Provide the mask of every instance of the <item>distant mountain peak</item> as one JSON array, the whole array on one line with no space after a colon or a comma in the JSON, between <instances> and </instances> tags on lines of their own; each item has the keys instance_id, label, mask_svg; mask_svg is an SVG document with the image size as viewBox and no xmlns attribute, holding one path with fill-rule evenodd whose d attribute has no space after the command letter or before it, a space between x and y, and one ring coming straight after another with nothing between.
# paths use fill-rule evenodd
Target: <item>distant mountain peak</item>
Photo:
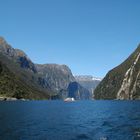
<instances>
[{"instance_id":1,"label":"distant mountain peak","mask_svg":"<svg viewBox=\"0 0 140 140\"><path fill-rule=\"evenodd\" d=\"M88 89L91 95L94 96L94 90L101 81L103 79L94 77L91 75L75 75L75 78L77 82L85 88Z\"/></svg>"},{"instance_id":2,"label":"distant mountain peak","mask_svg":"<svg viewBox=\"0 0 140 140\"><path fill-rule=\"evenodd\" d=\"M75 79L78 81L101 81L102 79L103 78L94 77L91 75L75 75Z\"/></svg>"}]
</instances>

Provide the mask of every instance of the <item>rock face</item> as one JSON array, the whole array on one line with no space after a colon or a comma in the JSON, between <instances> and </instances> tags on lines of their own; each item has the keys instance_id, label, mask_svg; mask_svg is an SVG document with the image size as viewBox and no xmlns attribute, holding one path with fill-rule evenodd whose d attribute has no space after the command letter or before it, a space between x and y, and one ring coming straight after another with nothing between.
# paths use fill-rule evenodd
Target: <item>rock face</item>
<instances>
[{"instance_id":1,"label":"rock face","mask_svg":"<svg viewBox=\"0 0 140 140\"><path fill-rule=\"evenodd\" d=\"M64 89L62 90L66 90L70 82L76 81L75 80L75 79L72 74L71 70L65 65L51 64L46 64L42 65L36 64L37 71L44 79L48 84L49 86L54 92L59 93L60 91L60 90Z\"/></svg>"},{"instance_id":2,"label":"rock face","mask_svg":"<svg viewBox=\"0 0 140 140\"><path fill-rule=\"evenodd\" d=\"M66 65L50 64L43 64L45 65L36 64L37 71L43 78L48 84L51 90L58 94L58 98L63 99L65 99L69 97L73 98L77 100L90 99L92 98L92 94L85 88L78 83L75 78L72 74L71 70Z\"/></svg>"},{"instance_id":3,"label":"rock face","mask_svg":"<svg viewBox=\"0 0 140 140\"><path fill-rule=\"evenodd\" d=\"M91 97L92 97L90 93L87 89L82 87L79 83L75 82L73 82L69 84L68 89L68 97L73 98L77 100L80 100L91 99Z\"/></svg>"},{"instance_id":4,"label":"rock face","mask_svg":"<svg viewBox=\"0 0 140 140\"><path fill-rule=\"evenodd\" d=\"M88 89L91 95L94 96L94 91L97 86L101 81L102 79L101 78L97 78L89 75L77 75L79 76L75 76L76 81L85 88Z\"/></svg>"},{"instance_id":5,"label":"rock face","mask_svg":"<svg viewBox=\"0 0 140 140\"><path fill-rule=\"evenodd\" d=\"M128 99L126 100L132 99L130 100L136 99L140 99L140 44L133 54L132 55L120 65L109 72L99 85L97 87L95 90L95 99L116 99L121 100Z\"/></svg>"}]
</instances>

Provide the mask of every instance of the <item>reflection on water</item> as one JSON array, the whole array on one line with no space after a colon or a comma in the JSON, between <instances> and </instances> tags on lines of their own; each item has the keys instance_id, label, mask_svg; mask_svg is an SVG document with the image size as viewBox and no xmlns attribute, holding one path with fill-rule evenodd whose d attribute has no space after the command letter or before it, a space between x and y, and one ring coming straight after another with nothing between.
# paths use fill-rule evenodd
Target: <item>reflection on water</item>
<instances>
[{"instance_id":1,"label":"reflection on water","mask_svg":"<svg viewBox=\"0 0 140 140\"><path fill-rule=\"evenodd\" d=\"M70 103L66 103L62 101L29 101L25 102L19 101L14 102L0 102L0 140L14 140L18 139L23 140L57 140L125 140L140 140L140 101L79 101Z\"/></svg>"}]
</instances>

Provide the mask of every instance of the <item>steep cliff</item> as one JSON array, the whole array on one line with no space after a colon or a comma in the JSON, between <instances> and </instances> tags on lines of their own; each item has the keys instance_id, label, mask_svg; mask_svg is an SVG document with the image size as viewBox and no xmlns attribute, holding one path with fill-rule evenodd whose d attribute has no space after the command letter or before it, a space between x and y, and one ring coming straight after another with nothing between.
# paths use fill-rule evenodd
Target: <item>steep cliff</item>
<instances>
[{"instance_id":1,"label":"steep cliff","mask_svg":"<svg viewBox=\"0 0 140 140\"><path fill-rule=\"evenodd\" d=\"M45 81L47 81L47 84L48 82L50 88L54 91L58 93L60 92L60 90L64 89L68 89L67 88L70 82L76 81L75 80L75 79L72 74L71 70L67 67L69 66L64 65L52 64L46 64L42 65L38 64L36 65L37 71L43 78L44 76Z\"/></svg>"},{"instance_id":2,"label":"steep cliff","mask_svg":"<svg viewBox=\"0 0 140 140\"><path fill-rule=\"evenodd\" d=\"M109 72L95 90L95 99L122 99L120 100L127 99L140 99L140 44L137 49L133 52L129 58L125 60L122 64L118 66Z\"/></svg>"},{"instance_id":3,"label":"steep cliff","mask_svg":"<svg viewBox=\"0 0 140 140\"><path fill-rule=\"evenodd\" d=\"M85 88L83 88L80 84L76 82L73 82L69 84L68 89L68 97L75 98L73 99L80 100L91 99L92 97L91 93Z\"/></svg>"}]
</instances>

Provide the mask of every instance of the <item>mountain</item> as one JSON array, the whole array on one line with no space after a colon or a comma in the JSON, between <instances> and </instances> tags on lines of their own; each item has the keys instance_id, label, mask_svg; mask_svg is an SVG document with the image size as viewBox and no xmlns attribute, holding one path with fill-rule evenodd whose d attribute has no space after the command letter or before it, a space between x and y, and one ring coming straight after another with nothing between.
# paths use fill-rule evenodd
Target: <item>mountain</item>
<instances>
[{"instance_id":1,"label":"mountain","mask_svg":"<svg viewBox=\"0 0 140 140\"><path fill-rule=\"evenodd\" d=\"M4 55L6 56L10 59L14 61L19 64L22 68L27 69L35 73L36 73L36 69L34 64L33 63L28 57L22 50L12 48L5 40L4 38L0 37L0 52Z\"/></svg>"},{"instance_id":2,"label":"mountain","mask_svg":"<svg viewBox=\"0 0 140 140\"><path fill-rule=\"evenodd\" d=\"M73 99L80 100L91 99L92 97L91 93L85 88L82 87L79 83L75 82L71 82L68 87L68 97L75 98Z\"/></svg>"},{"instance_id":3,"label":"mountain","mask_svg":"<svg viewBox=\"0 0 140 140\"><path fill-rule=\"evenodd\" d=\"M13 97L19 99L23 99L21 98L28 99L48 99L50 97L48 93L47 95L46 92L41 91L37 88L31 85L29 85L22 79L17 75L16 75L13 73L11 71L7 66L0 61L0 96L5 97Z\"/></svg>"},{"instance_id":4,"label":"mountain","mask_svg":"<svg viewBox=\"0 0 140 140\"><path fill-rule=\"evenodd\" d=\"M0 77L0 96L15 97L15 98L36 99L49 99L47 98L56 99L64 99L68 97L70 92L71 88L69 88L71 84L72 83L76 81L70 69L66 65L50 64L34 64L30 59L23 51L18 49L14 49L11 45L8 44L4 38L0 37L0 72L1 70ZM83 91L87 91L84 88L77 83L74 83L78 85L76 90L82 92L79 94L79 98L76 96L77 99L83 99L85 96L86 100L88 95L89 96L87 92L83 93ZM76 92L72 94L78 94Z\"/></svg>"},{"instance_id":5,"label":"mountain","mask_svg":"<svg viewBox=\"0 0 140 140\"><path fill-rule=\"evenodd\" d=\"M40 83L40 79L42 79L43 78L39 75L38 75L34 64L27 56L24 52L17 49L12 48L4 39L0 37L0 64L2 71L1 70L0 81L0 96L4 96L20 98L33 99L46 99L50 97L50 94L54 93L46 86L44 89Z\"/></svg>"},{"instance_id":6,"label":"mountain","mask_svg":"<svg viewBox=\"0 0 140 140\"><path fill-rule=\"evenodd\" d=\"M57 93L61 92L59 91L63 89L63 90L67 89L67 88L69 84L70 83L76 80L75 79L73 76L71 70L67 67L69 66L64 65L52 64L36 64L37 72L44 78L47 83L48 81L48 84L51 90L52 90Z\"/></svg>"},{"instance_id":7,"label":"mountain","mask_svg":"<svg viewBox=\"0 0 140 140\"><path fill-rule=\"evenodd\" d=\"M94 91L97 86L101 81L102 79L101 78L97 78L89 75L76 75L75 78L77 82L85 88L88 89L92 96L94 93Z\"/></svg>"},{"instance_id":8,"label":"mountain","mask_svg":"<svg viewBox=\"0 0 140 140\"><path fill-rule=\"evenodd\" d=\"M132 99L130 100L136 99L140 99L140 44L137 49L121 64L115 68L108 72L108 73L102 81L97 87L95 90L95 99L116 99L120 100L127 99L127 100Z\"/></svg>"},{"instance_id":9,"label":"mountain","mask_svg":"<svg viewBox=\"0 0 140 140\"><path fill-rule=\"evenodd\" d=\"M50 89L56 93L57 93L58 97L58 98L62 99L66 99L68 97L72 97L76 99L76 100L87 99L91 99L92 96L91 95L89 91L78 83L72 73L68 66L64 65L52 64L36 64L37 72L48 82Z\"/></svg>"}]
</instances>

